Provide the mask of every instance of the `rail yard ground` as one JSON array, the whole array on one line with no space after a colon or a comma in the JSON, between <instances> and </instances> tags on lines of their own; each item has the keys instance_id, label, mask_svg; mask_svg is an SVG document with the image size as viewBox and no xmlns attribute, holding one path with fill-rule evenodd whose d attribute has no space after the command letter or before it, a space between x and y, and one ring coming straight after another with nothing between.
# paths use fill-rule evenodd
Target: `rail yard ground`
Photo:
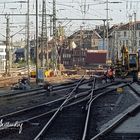
<instances>
[{"instance_id":1,"label":"rail yard ground","mask_svg":"<svg viewBox=\"0 0 140 140\"><path fill-rule=\"evenodd\" d=\"M134 82L130 79L117 79L113 82L103 83L99 76L87 76L83 78L79 75L72 75L70 76L65 76L51 77L46 79L53 84L53 91L49 92L41 88L30 91L21 92L14 94L9 88L11 81L16 82L20 77L15 77L11 79L4 79L0 81L5 87L6 84L7 88L1 86L0 107L0 116L1 124L12 123L18 122L19 127L21 123L23 125L21 130L17 127L0 127L0 140L35 140L39 139L58 140L95 140L99 139L104 140L138 140L140 137L139 128L139 124L140 120L139 118L140 96L140 87L139 82ZM36 87L35 80L31 79L32 85ZM11 95L3 96L4 92ZM133 126L133 132L131 127L129 126ZM13 94L9 93L12 92Z\"/></svg>"},{"instance_id":2,"label":"rail yard ground","mask_svg":"<svg viewBox=\"0 0 140 140\"><path fill-rule=\"evenodd\" d=\"M15 76L13 77L1 77L0 82L0 87L1 91L3 89L9 89L11 85L12 85L18 82L18 80L22 78L24 76ZM76 79L80 77L80 75L73 75L69 76L57 76L53 77L45 78L45 81L47 81L53 84L60 83L68 81L71 81L72 79ZM32 87L37 86L36 83L36 79L34 78L30 78L31 85Z\"/></svg>"}]
</instances>

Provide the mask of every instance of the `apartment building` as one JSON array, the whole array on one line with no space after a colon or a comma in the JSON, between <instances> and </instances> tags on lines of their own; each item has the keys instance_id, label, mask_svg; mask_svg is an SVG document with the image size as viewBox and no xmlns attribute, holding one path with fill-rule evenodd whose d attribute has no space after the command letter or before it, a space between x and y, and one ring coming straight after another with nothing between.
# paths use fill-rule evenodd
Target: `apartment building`
<instances>
[{"instance_id":1,"label":"apartment building","mask_svg":"<svg viewBox=\"0 0 140 140\"><path fill-rule=\"evenodd\" d=\"M117 54L119 58L121 54L120 52L121 50L122 45L127 46L128 50L131 52L135 51L140 50L140 21L136 21L138 22L132 22L124 24L116 25L111 28L113 28L109 33L109 46L110 50L109 51L110 55L110 59L115 59L115 57Z\"/></svg>"}]
</instances>

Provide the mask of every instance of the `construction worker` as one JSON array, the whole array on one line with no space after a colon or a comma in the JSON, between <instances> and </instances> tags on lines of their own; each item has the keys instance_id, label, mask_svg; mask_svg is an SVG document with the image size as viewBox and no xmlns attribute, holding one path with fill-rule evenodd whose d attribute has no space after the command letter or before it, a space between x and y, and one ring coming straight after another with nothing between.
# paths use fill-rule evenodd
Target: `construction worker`
<instances>
[{"instance_id":1,"label":"construction worker","mask_svg":"<svg viewBox=\"0 0 140 140\"><path fill-rule=\"evenodd\" d=\"M107 78L112 81L114 81L114 70L111 66L110 68L107 72Z\"/></svg>"},{"instance_id":2,"label":"construction worker","mask_svg":"<svg viewBox=\"0 0 140 140\"><path fill-rule=\"evenodd\" d=\"M104 78L103 78L107 84L108 80L112 81L110 82L114 81L114 69L111 67L108 69L107 70L104 74Z\"/></svg>"}]
</instances>

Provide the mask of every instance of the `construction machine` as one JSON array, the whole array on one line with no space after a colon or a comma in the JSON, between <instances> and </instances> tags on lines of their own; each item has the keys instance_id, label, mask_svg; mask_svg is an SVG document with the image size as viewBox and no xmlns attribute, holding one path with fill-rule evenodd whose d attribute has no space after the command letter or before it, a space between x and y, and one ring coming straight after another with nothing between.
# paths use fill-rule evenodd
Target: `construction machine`
<instances>
[{"instance_id":1,"label":"construction machine","mask_svg":"<svg viewBox=\"0 0 140 140\"><path fill-rule=\"evenodd\" d=\"M122 77L120 78L130 77L128 76L133 77L133 81L136 81L138 79L139 65L139 56L137 52L130 53L127 48L128 47L122 46L121 51L121 57L119 60L117 57L115 67L115 73L116 77Z\"/></svg>"}]
</instances>

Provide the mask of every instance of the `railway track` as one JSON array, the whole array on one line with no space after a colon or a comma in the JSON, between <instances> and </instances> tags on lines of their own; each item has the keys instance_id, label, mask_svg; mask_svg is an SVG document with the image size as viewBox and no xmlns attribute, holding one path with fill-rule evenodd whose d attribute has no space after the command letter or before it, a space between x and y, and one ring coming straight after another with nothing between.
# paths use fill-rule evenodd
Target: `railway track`
<instances>
[{"instance_id":1,"label":"railway track","mask_svg":"<svg viewBox=\"0 0 140 140\"><path fill-rule=\"evenodd\" d=\"M6 100L19 98L27 96L30 96L38 94L46 94L46 90L42 87L38 88L36 88L28 90L18 91L13 91L15 92L11 91L11 93L9 90L9 93L0 94L0 99L6 99ZM60 92L58 91L63 91L68 90L74 87L79 81L80 80L75 80L73 81L64 83L53 85L52 86L53 91L52 89L51 93L51 94L55 93L53 94ZM91 82L93 80L92 78L90 79L83 79L83 82L82 80L81 85L83 85Z\"/></svg>"},{"instance_id":2,"label":"railway track","mask_svg":"<svg viewBox=\"0 0 140 140\"><path fill-rule=\"evenodd\" d=\"M93 86L91 92L88 96L89 98L88 98L89 100L83 101L77 104L66 109L63 109L63 106L61 105L51 118L39 133L34 139L34 140L41 139L73 139L80 140L82 137L82 131L84 127L84 123L86 118L86 115L87 111L85 110L87 106L88 102L92 96L93 90L94 92L93 88L96 86ZM96 93L95 97L99 95L100 94L104 94L110 92L108 91L112 91L115 89L109 89L111 90L105 89L107 90L101 93L100 92Z\"/></svg>"},{"instance_id":3,"label":"railway track","mask_svg":"<svg viewBox=\"0 0 140 140\"><path fill-rule=\"evenodd\" d=\"M64 111L63 109L63 113L61 110L59 117L58 116L56 120L51 126L51 123L47 123L37 136L33 139L35 140L40 139L73 139L80 140L80 139L84 140L92 139L92 136L96 135L96 127L94 124L95 122L90 118L95 118L95 115L90 112L93 112L93 107L91 107L92 103L101 96L103 96L108 93L112 93L114 91L119 87L116 87L103 92L96 95L92 92L95 90L92 90L90 97L91 97L88 102L89 104L88 108L87 106L87 102L83 102L74 107L70 108L71 109ZM87 111L85 111L84 115L82 115L83 111L83 109L86 104ZM128 86L128 84L124 84L124 85L119 86L120 87ZM83 133L80 131L84 129L84 130ZM67 115L68 113L68 117ZM64 120L65 118L65 122ZM90 123L90 127L89 125ZM79 120L81 121L78 121ZM62 124L64 125L61 125ZM84 126L86 127L83 127ZM66 134L68 135L65 135Z\"/></svg>"},{"instance_id":4,"label":"railway track","mask_svg":"<svg viewBox=\"0 0 140 140\"><path fill-rule=\"evenodd\" d=\"M61 84L55 86L53 91L49 92L51 93L49 95L46 90L42 89L36 91L36 90L31 92L31 93L26 92L22 94L18 93L14 95L8 95L6 98L6 96L0 99L0 115L2 115L8 113L20 110L26 108L30 106L31 107L37 105L44 104L42 103L51 102L49 101L54 100L62 97L66 95L70 91L71 91L76 84L79 80L68 83L65 83L61 85ZM77 90L80 92L85 91L89 88L81 88ZM89 79L84 79L83 77L83 80L80 86L85 82L87 82L91 80ZM71 86L72 84L73 86L73 87ZM63 86L63 90L62 88ZM86 86L86 83L85 84Z\"/></svg>"},{"instance_id":5,"label":"railway track","mask_svg":"<svg viewBox=\"0 0 140 140\"><path fill-rule=\"evenodd\" d=\"M135 94L138 101L133 104L130 106L125 110L104 126L104 129L101 130L100 133L99 133L92 138L90 139L93 140L99 140L97 139L104 140L119 140L123 138L125 140L136 140L140 138L140 133L134 132L134 131L131 133L130 134L126 132L119 132L124 130L118 130L122 127L120 127L123 123L124 122L128 120L133 117L134 118L139 113L140 107L140 101L139 103L140 99L140 94L139 90L136 90L135 86L134 86L130 84L129 83L129 87L133 92L133 94ZM130 130L130 123L129 125L128 124ZM126 125L126 130L128 129ZM128 121L127 123L129 123ZM138 124L138 121L137 122ZM117 133L118 132L120 133Z\"/></svg>"},{"instance_id":6,"label":"railway track","mask_svg":"<svg viewBox=\"0 0 140 140\"><path fill-rule=\"evenodd\" d=\"M39 122L43 120L44 119L40 120L40 117L42 117L46 115L48 116L53 113L58 109L56 107L55 109L56 103L57 102L61 101L60 102L65 101L63 100L69 96L69 93L67 96L53 102L54 103L49 103L43 104L39 106L33 107L35 108L30 108L19 111L5 115L1 116L0 118L8 121L13 121L13 122L18 120L21 123L25 122L23 123L27 124L27 122L32 121L36 121L34 120L39 119L38 123ZM77 103L88 99L86 98L89 98L89 94L90 90L88 90L88 91L80 93L78 93L74 94L71 98L69 98L70 103L64 106L64 108L70 106L74 104L73 102L75 102L76 105ZM110 86L112 84L109 84L105 86L100 88L94 89L97 91L102 89L102 90L106 87ZM71 94L75 91L76 91L77 86L76 86L71 93ZM51 110L50 107L48 110L47 106L48 107L51 106ZM54 106L51 104L55 104L55 105L55 106ZM42 111L37 111L39 109ZM43 107L45 108L43 111ZM52 110L52 105L53 107L53 108ZM34 113L37 112L37 114ZM25 115L22 114L26 113L25 114ZM59 107L59 102L58 104Z\"/></svg>"},{"instance_id":7,"label":"railway track","mask_svg":"<svg viewBox=\"0 0 140 140\"><path fill-rule=\"evenodd\" d=\"M10 116L13 116L21 114L21 117L23 117L23 113L25 112L25 113L29 112L29 114L32 114L31 110L32 112L32 110L36 112L38 115L38 113L41 114L36 110L39 110L41 108L42 111L44 107L45 108L50 107L49 110L51 110L51 108L54 108L55 111L57 109L54 107L58 106L59 108L59 104L60 104L66 99L68 95L66 94L65 96L55 100L45 103L35 106L24 109L23 109L10 113L0 116L0 119L6 118ZM91 91L91 89L88 89L90 90L78 92L78 94L76 94L69 99L69 104L73 104L73 100L76 100L74 101L78 100L79 102L80 98L82 100L83 98L83 100L87 99L89 98L89 94ZM106 90L104 89L107 88L113 84L109 84L102 87L98 88L95 89L95 90L97 93L102 90ZM47 112L46 109L45 112ZM117 84L119 83L114 83ZM18 117L21 119L19 116ZM26 113L25 115L27 115ZM85 99L84 98L85 96Z\"/></svg>"},{"instance_id":8,"label":"railway track","mask_svg":"<svg viewBox=\"0 0 140 140\"><path fill-rule=\"evenodd\" d=\"M17 92L17 93L5 95L0 98L0 110L1 110L0 114L1 116L3 111L3 113L12 112L21 109L23 109L29 106L34 106L35 104L38 105L49 101L54 100L61 97L65 96L76 84L79 80L77 80L69 83L59 84L53 86L53 91L50 92L50 94L45 90L41 88L39 89L35 89L28 91ZM82 84L81 82L80 86L84 85L88 85L92 79L83 79ZM79 88L80 91L85 91L89 88L84 87L86 88Z\"/></svg>"},{"instance_id":9,"label":"railway track","mask_svg":"<svg viewBox=\"0 0 140 140\"><path fill-rule=\"evenodd\" d=\"M105 119L104 123L109 121L112 118L116 116L126 110L130 106L134 105L134 103L126 105L125 108L120 108L120 104L123 94L116 93L116 89L122 87L128 87L135 92L132 88L130 83L121 83L119 82L106 85L96 88L96 78L92 79L93 83L90 89L83 91L78 90L81 85L82 79L72 88L70 92L63 97L54 101L29 108L8 114L6 114L0 117L5 122L13 122L18 121L18 124L23 124L21 135L17 133L17 129L11 130L7 129L0 132L1 134L1 140L9 140L14 139L23 140L26 138L27 140L52 139L50 140L57 139L57 140L61 139L70 140L68 139L77 140L86 140L102 138L103 134L100 134L101 132L97 126L99 121L95 119L98 117L101 121L101 116L106 118ZM113 109L108 112L107 107ZM100 110L107 112L102 114L101 114ZM110 117L108 113L115 114ZM102 107L99 105L100 103L105 105ZM120 112L117 112L117 109L120 109ZM112 97L108 99L109 95ZM103 125L102 123L98 125ZM116 107L115 109L112 107Z\"/></svg>"},{"instance_id":10,"label":"railway track","mask_svg":"<svg viewBox=\"0 0 140 140\"><path fill-rule=\"evenodd\" d=\"M41 114L40 116L45 113L41 113L44 112L42 111L47 112L60 105L63 100L66 101L63 99L59 99L61 100L57 100L47 104L42 104L44 105L37 106L33 108L29 108L25 110L26 109L13 113L12 113L5 115L1 116L2 121L4 119L6 119L6 121L17 121L15 122L19 121L18 125L20 123L21 123L29 121L29 117L30 119L30 120L34 118L35 120L35 115L37 118L39 113ZM66 99L72 94L74 93L79 86L83 80L83 78L81 78L81 79L77 84L72 90L66 97ZM24 122L23 120L21 121L22 118L24 118ZM18 114L18 117L15 116ZM25 115L22 114L26 113L25 114ZM17 119L20 118L20 120ZM10 117L9 119L7 118ZM26 120L25 118L26 116ZM28 117L28 121L27 119Z\"/></svg>"}]
</instances>

